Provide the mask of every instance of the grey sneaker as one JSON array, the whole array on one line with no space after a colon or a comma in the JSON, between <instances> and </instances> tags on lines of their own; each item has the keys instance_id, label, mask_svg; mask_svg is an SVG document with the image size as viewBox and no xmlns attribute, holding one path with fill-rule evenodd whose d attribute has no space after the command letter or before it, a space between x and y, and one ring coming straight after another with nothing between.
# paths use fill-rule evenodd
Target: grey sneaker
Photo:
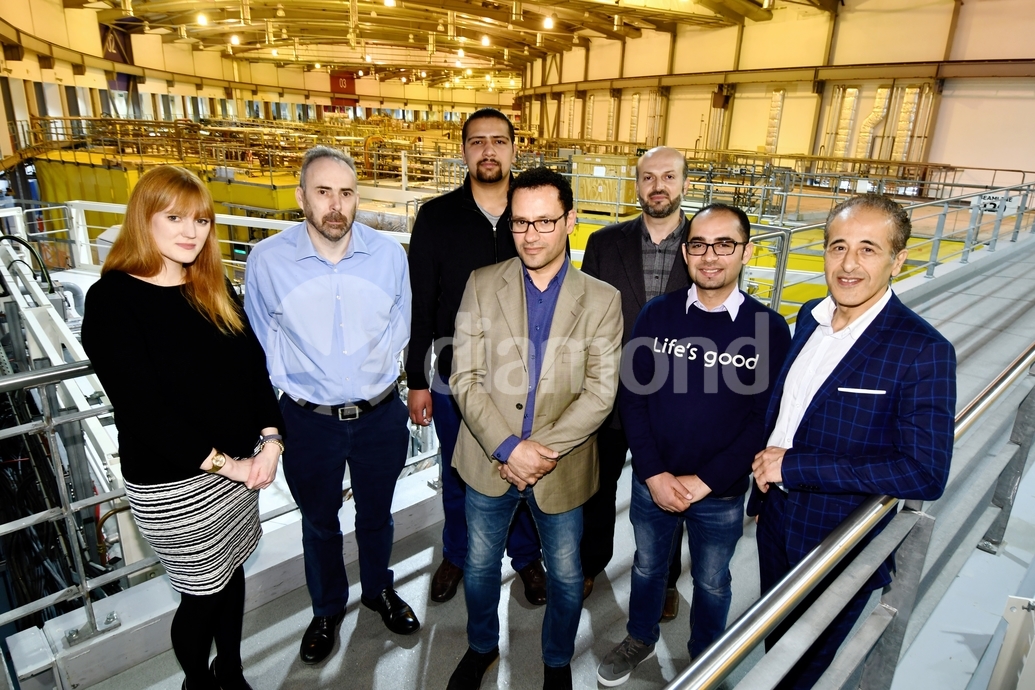
<instances>
[{"instance_id":1,"label":"grey sneaker","mask_svg":"<svg viewBox=\"0 0 1035 690\"><path fill-rule=\"evenodd\" d=\"M598 667L598 682L605 687L619 686L627 681L633 671L639 664L655 655L655 644L648 645L632 637L627 635L625 639L607 654Z\"/></svg>"}]
</instances>

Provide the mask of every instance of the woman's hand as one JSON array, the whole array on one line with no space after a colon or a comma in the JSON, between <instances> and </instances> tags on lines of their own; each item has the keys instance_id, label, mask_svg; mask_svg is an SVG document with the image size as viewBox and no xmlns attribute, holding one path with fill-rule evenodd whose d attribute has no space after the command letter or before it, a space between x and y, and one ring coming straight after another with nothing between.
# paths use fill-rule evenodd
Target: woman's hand
<instances>
[{"instance_id":1,"label":"woman's hand","mask_svg":"<svg viewBox=\"0 0 1035 690\"><path fill-rule=\"evenodd\" d=\"M280 455L280 447L274 443L265 443L258 454L248 459L251 463L249 473L244 482L249 489L261 490L271 485L276 477Z\"/></svg>"}]
</instances>

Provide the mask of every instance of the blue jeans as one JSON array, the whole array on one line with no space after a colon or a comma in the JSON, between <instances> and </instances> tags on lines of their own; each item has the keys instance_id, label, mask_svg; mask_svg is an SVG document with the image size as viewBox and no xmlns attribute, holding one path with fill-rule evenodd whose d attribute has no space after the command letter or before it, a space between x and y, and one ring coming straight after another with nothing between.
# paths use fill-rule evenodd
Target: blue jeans
<instances>
[{"instance_id":1,"label":"blue jeans","mask_svg":"<svg viewBox=\"0 0 1035 690\"><path fill-rule=\"evenodd\" d=\"M694 587L690 613L691 634L688 646L691 659L699 655L724 631L732 596L729 565L743 530L744 496L702 499L680 514L666 512L655 504L646 485L633 474L630 517L634 530L636 549L631 579L630 614L627 632L635 638L648 644L656 644L660 634L659 622L663 607L670 562L674 545L673 536L681 520L686 524L691 560L691 572Z\"/></svg>"},{"instance_id":2,"label":"blue jeans","mask_svg":"<svg viewBox=\"0 0 1035 690\"><path fill-rule=\"evenodd\" d=\"M362 596L373 600L386 588L393 585L394 575L388 567L393 543L394 525L391 509L395 486L405 462L409 436L407 427L408 411L396 394L391 401L354 420L346 421L303 409L284 395L279 401L285 422L286 450L283 456L284 475L301 514L306 583L312 600L314 616L333 616L343 611L348 601L348 581L343 560L343 539L338 514L342 504L342 485L347 462L356 509L355 531L358 546Z\"/></svg>"},{"instance_id":3,"label":"blue jeans","mask_svg":"<svg viewBox=\"0 0 1035 690\"><path fill-rule=\"evenodd\" d=\"M445 391L449 384L440 380L431 390L434 424L441 448L440 456L444 518L442 537L444 559L462 568L466 560L468 545L468 529L465 508L465 495L466 485L455 468L451 466L451 460L456 444L461 422L460 411L453 396L436 390L441 385ZM539 542L531 516L526 508L521 508L513 523L507 545L507 551L511 558L512 567L518 571L542 557Z\"/></svg>"},{"instance_id":4,"label":"blue jeans","mask_svg":"<svg viewBox=\"0 0 1035 690\"><path fill-rule=\"evenodd\" d=\"M562 667L570 663L573 656L576 634L581 614L583 579L579 550L583 524L581 507L558 514L545 514L536 504L532 488L521 491L513 486L501 497L488 497L469 487L466 492L467 521L469 534L469 545L464 573L464 587L468 617L467 629L469 646L476 652L487 653L498 647L499 639L498 607L501 594L501 563L509 526L521 502L526 501L540 536L547 574L547 600L542 632L542 655L545 666Z\"/></svg>"}]
</instances>

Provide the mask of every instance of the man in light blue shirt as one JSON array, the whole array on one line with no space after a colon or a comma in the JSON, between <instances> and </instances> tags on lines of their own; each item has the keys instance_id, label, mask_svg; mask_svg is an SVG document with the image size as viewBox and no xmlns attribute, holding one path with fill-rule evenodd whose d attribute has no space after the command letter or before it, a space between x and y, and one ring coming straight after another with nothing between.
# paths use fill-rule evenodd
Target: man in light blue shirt
<instances>
[{"instance_id":1,"label":"man in light blue shirt","mask_svg":"<svg viewBox=\"0 0 1035 690\"><path fill-rule=\"evenodd\" d=\"M285 476L302 516L305 569L315 617L301 639L301 661L316 665L331 653L349 595L339 518L344 474L347 463L356 504L356 536L358 542L363 605L378 612L391 632L413 634L421 626L411 608L395 592L392 571L388 568L393 540L391 505L396 481L404 465L408 445L407 410L396 392L400 354L408 342L411 299L406 254L400 245L355 220L358 205L357 178L353 160L336 149L319 146L309 150L303 161L296 198L307 220L257 244L247 262L245 307L251 325L265 350L272 383L283 391L280 403L286 426Z\"/></svg>"}]
</instances>

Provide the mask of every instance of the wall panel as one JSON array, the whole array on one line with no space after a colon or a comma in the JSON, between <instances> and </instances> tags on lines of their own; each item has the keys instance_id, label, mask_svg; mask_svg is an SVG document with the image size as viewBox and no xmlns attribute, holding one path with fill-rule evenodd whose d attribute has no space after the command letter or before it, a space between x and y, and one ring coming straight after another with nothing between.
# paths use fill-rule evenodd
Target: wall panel
<instances>
[{"instance_id":1,"label":"wall panel","mask_svg":"<svg viewBox=\"0 0 1035 690\"><path fill-rule=\"evenodd\" d=\"M844 5L839 10L834 32L832 64L838 65L943 60L955 0L844 0Z\"/></svg>"},{"instance_id":2,"label":"wall panel","mask_svg":"<svg viewBox=\"0 0 1035 690\"><path fill-rule=\"evenodd\" d=\"M587 50L583 47L573 47L571 50L564 53L562 68L561 81L565 83L582 81L584 73Z\"/></svg>"},{"instance_id":3,"label":"wall panel","mask_svg":"<svg viewBox=\"0 0 1035 690\"><path fill-rule=\"evenodd\" d=\"M620 76L622 47L619 42L605 39L591 39L589 51L588 80L616 78Z\"/></svg>"},{"instance_id":4,"label":"wall panel","mask_svg":"<svg viewBox=\"0 0 1035 690\"><path fill-rule=\"evenodd\" d=\"M930 161L966 166L1029 170L1035 169L1035 129L1031 126L1035 118L1035 79L965 79L946 79L938 110L937 122L928 157Z\"/></svg>"},{"instance_id":5,"label":"wall panel","mask_svg":"<svg viewBox=\"0 0 1035 690\"><path fill-rule=\"evenodd\" d=\"M730 27L719 29L709 29L681 26L677 28L673 62L673 72L678 74L685 73L724 71L733 69L736 51L738 27Z\"/></svg>"},{"instance_id":6,"label":"wall panel","mask_svg":"<svg viewBox=\"0 0 1035 690\"><path fill-rule=\"evenodd\" d=\"M665 74L668 69L668 61L669 53L672 47L672 36L668 33L643 30L641 37L627 40L624 55L624 71L623 76L629 77Z\"/></svg>"},{"instance_id":7,"label":"wall panel","mask_svg":"<svg viewBox=\"0 0 1035 690\"><path fill-rule=\"evenodd\" d=\"M819 9L793 5L777 5L773 12L772 20L761 22L745 21L740 61L740 69L759 69L823 65L826 57L827 38L831 28L832 18L830 14Z\"/></svg>"},{"instance_id":8,"label":"wall panel","mask_svg":"<svg viewBox=\"0 0 1035 690\"><path fill-rule=\"evenodd\" d=\"M1031 0L968 0L961 7L951 54L952 60L969 60L1035 58L1035 43L1032 39L1035 34L1035 8Z\"/></svg>"},{"instance_id":9,"label":"wall panel","mask_svg":"<svg viewBox=\"0 0 1035 690\"><path fill-rule=\"evenodd\" d=\"M770 103L771 90L765 84L743 84L738 86L735 97L731 102L732 116L730 127L729 148L754 152L764 148Z\"/></svg>"},{"instance_id":10,"label":"wall panel","mask_svg":"<svg viewBox=\"0 0 1035 690\"><path fill-rule=\"evenodd\" d=\"M673 147L691 149L696 147L703 148L706 138L708 118L710 113L713 87L704 85L700 86L672 87L669 97L669 108L667 117L668 127L667 138L665 144Z\"/></svg>"}]
</instances>

